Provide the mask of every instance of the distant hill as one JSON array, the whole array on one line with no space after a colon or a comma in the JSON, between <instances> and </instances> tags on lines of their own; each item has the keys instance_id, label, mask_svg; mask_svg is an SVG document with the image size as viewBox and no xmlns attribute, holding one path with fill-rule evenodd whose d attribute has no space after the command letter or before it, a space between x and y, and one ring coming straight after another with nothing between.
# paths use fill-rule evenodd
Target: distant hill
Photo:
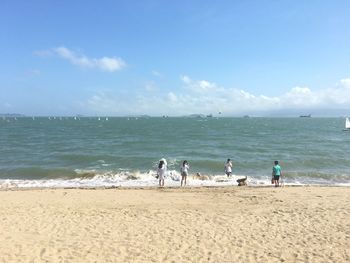
<instances>
[{"instance_id":1,"label":"distant hill","mask_svg":"<svg viewBox=\"0 0 350 263\"><path fill-rule=\"evenodd\" d=\"M193 114L189 115L185 116L185 117L194 118L205 118L206 116L202 114Z\"/></svg>"},{"instance_id":2,"label":"distant hill","mask_svg":"<svg viewBox=\"0 0 350 263\"><path fill-rule=\"evenodd\" d=\"M12 113L5 113L7 114L0 113L0 117L24 117L26 116L22 114Z\"/></svg>"}]
</instances>

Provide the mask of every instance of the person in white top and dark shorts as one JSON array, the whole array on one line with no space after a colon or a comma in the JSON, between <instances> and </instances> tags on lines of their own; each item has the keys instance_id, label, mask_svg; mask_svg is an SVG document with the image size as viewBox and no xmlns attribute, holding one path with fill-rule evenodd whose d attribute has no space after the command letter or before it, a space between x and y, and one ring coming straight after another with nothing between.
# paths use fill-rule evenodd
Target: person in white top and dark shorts
<instances>
[{"instance_id":1,"label":"person in white top and dark shorts","mask_svg":"<svg viewBox=\"0 0 350 263\"><path fill-rule=\"evenodd\" d=\"M181 187L186 185L186 180L188 175L189 165L187 161L185 160L182 165L180 169L181 173Z\"/></svg>"},{"instance_id":2,"label":"person in white top and dark shorts","mask_svg":"<svg viewBox=\"0 0 350 263\"><path fill-rule=\"evenodd\" d=\"M164 179L167 172L167 168L166 161L165 159L161 159L158 165L157 173L159 181L159 186L162 187L164 186Z\"/></svg>"},{"instance_id":3,"label":"person in white top and dark shorts","mask_svg":"<svg viewBox=\"0 0 350 263\"><path fill-rule=\"evenodd\" d=\"M227 159L227 162L225 164L225 173L227 176L228 177L232 176L232 169L233 165L230 159Z\"/></svg>"}]
</instances>

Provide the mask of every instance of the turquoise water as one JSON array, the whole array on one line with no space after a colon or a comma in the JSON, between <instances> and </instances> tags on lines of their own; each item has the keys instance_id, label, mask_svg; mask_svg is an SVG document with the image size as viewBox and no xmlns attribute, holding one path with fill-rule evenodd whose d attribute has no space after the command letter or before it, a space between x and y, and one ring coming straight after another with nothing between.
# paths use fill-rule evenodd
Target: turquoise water
<instances>
[{"instance_id":1,"label":"turquoise water","mask_svg":"<svg viewBox=\"0 0 350 263\"><path fill-rule=\"evenodd\" d=\"M192 175L198 172L211 178L205 182L193 180L192 184L219 184L215 178L223 178L223 167L226 159L231 158L234 164L233 179L247 175L251 184L268 184L271 173L272 162L279 159L285 176L285 182L291 184L350 184L350 132L343 132L344 118L125 118L87 118L42 118L9 118L0 120L0 182L3 187L39 186L124 185L128 186L147 185L156 185L155 171L159 158L167 158L169 174L168 184L177 184L180 162L185 159L190 163Z\"/></svg>"}]
</instances>

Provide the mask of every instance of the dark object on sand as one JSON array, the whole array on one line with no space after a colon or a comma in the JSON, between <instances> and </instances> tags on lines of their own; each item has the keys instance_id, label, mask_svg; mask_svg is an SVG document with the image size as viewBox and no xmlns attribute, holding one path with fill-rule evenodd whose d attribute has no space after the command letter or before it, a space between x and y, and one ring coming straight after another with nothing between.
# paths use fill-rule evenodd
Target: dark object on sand
<instances>
[{"instance_id":1,"label":"dark object on sand","mask_svg":"<svg viewBox=\"0 0 350 263\"><path fill-rule=\"evenodd\" d=\"M247 176L244 178L243 178L236 180L238 184L238 186L246 186L247 184Z\"/></svg>"}]
</instances>

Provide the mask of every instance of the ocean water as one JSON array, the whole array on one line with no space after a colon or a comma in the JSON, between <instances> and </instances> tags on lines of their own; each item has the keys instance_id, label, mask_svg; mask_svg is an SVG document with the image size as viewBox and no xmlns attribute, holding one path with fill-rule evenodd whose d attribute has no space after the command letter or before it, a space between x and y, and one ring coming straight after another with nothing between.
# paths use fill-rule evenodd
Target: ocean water
<instances>
[{"instance_id":1,"label":"ocean water","mask_svg":"<svg viewBox=\"0 0 350 263\"><path fill-rule=\"evenodd\" d=\"M178 186L180 177L179 168L183 160L188 160L190 167L189 185L236 185L235 179L247 176L250 185L269 185L273 161L279 159L283 171L285 184L350 185L350 132L343 132L344 118L184 118L112 117L99 119L90 117L77 118L68 117L34 118L0 118L0 188L23 187L50 187L157 186L156 169L159 159L166 158L168 163L168 175L164 183L169 186ZM231 158L234 164L233 177L228 179L224 176L224 164L227 158ZM191 176L198 172L205 176L202 181Z\"/></svg>"}]
</instances>

